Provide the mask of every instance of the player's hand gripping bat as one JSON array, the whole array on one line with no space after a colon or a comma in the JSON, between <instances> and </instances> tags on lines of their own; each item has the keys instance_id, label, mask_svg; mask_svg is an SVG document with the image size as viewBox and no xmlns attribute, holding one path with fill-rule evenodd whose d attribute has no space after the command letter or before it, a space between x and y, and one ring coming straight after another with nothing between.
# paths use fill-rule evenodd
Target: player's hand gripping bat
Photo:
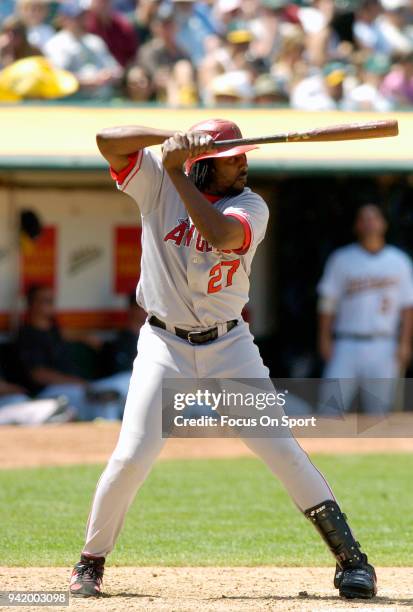
<instances>
[{"instance_id":1,"label":"player's hand gripping bat","mask_svg":"<svg viewBox=\"0 0 413 612\"><path fill-rule=\"evenodd\" d=\"M352 140L389 137L398 135L398 122L395 120L381 120L370 122L343 124L299 132L286 132L273 135L253 138L243 138L219 141L214 141L214 147L221 148L241 145L278 143L293 142L322 142Z\"/></svg>"}]
</instances>

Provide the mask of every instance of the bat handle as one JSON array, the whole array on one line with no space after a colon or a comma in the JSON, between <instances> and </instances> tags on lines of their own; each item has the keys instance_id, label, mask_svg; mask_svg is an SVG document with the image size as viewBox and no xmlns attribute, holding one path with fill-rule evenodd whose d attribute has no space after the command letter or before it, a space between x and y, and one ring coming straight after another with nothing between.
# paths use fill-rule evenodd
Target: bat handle
<instances>
[{"instance_id":1,"label":"bat handle","mask_svg":"<svg viewBox=\"0 0 413 612\"><path fill-rule=\"evenodd\" d=\"M220 141L215 141L214 146L218 148L229 148L237 146L250 145L254 145L267 144L288 142L289 133L283 133L266 137L244 138L232 139Z\"/></svg>"}]
</instances>

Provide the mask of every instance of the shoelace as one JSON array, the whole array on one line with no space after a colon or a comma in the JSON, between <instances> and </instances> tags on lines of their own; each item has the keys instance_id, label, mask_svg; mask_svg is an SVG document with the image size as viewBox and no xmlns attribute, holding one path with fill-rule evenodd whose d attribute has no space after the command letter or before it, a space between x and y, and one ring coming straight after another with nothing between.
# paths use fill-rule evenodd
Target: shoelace
<instances>
[{"instance_id":1,"label":"shoelace","mask_svg":"<svg viewBox=\"0 0 413 612\"><path fill-rule=\"evenodd\" d=\"M371 570L367 567L362 567L364 568L345 569L343 572L343 581L349 575L350 575L354 578L356 576L363 577L367 577L371 579L375 578L375 574L373 570Z\"/></svg>"},{"instance_id":2,"label":"shoelace","mask_svg":"<svg viewBox=\"0 0 413 612\"><path fill-rule=\"evenodd\" d=\"M98 566L95 564L82 564L77 567L78 573L81 577L87 576L91 580L102 580L103 574L103 567Z\"/></svg>"}]
</instances>

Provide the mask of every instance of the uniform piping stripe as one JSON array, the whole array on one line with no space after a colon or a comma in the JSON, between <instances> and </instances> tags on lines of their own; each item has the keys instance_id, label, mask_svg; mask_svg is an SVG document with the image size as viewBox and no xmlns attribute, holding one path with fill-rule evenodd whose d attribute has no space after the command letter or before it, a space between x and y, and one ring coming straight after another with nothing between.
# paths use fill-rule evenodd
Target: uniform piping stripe
<instances>
[{"instance_id":1,"label":"uniform piping stripe","mask_svg":"<svg viewBox=\"0 0 413 612\"><path fill-rule=\"evenodd\" d=\"M330 492L332 499L338 503L336 498L334 494L327 481L323 475L320 471L314 464L311 460L309 456L304 449L302 449L303 451L306 455L308 459L311 464L321 477ZM324 500L319 500L322 501L326 501Z\"/></svg>"},{"instance_id":2,"label":"uniform piping stripe","mask_svg":"<svg viewBox=\"0 0 413 612\"><path fill-rule=\"evenodd\" d=\"M111 166L110 169L110 174L113 179L116 180L119 185L123 183L135 166L138 155L138 152L128 156L128 165L119 171L115 171Z\"/></svg>"},{"instance_id":3,"label":"uniform piping stripe","mask_svg":"<svg viewBox=\"0 0 413 612\"><path fill-rule=\"evenodd\" d=\"M120 186L121 191L124 191L127 187L130 182L135 176L139 171L141 167L143 156L143 150L140 150L138 154L135 170L131 172L131 174L125 179L125 183Z\"/></svg>"},{"instance_id":4,"label":"uniform piping stripe","mask_svg":"<svg viewBox=\"0 0 413 612\"><path fill-rule=\"evenodd\" d=\"M244 216L236 213L230 212L226 216L234 217L241 222L244 228L245 236L243 246L239 249L234 249L231 251L237 254L243 255L247 253L251 245L252 241L252 228L250 223L248 219Z\"/></svg>"}]
</instances>

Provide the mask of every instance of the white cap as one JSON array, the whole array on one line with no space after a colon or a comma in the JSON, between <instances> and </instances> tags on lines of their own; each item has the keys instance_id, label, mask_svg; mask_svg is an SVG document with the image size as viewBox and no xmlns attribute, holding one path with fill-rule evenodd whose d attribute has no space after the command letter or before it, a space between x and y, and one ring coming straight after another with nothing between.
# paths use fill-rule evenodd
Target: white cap
<instances>
[{"instance_id":1,"label":"white cap","mask_svg":"<svg viewBox=\"0 0 413 612\"><path fill-rule=\"evenodd\" d=\"M251 99L253 95L253 89L250 82L250 76L246 71L240 70L232 71L216 76L212 81L210 85L210 89L215 96L219 95L228 96L245 100Z\"/></svg>"},{"instance_id":2,"label":"white cap","mask_svg":"<svg viewBox=\"0 0 413 612\"><path fill-rule=\"evenodd\" d=\"M219 0L218 3L218 11L222 14L228 13L240 8L241 6L241 0Z\"/></svg>"},{"instance_id":3,"label":"white cap","mask_svg":"<svg viewBox=\"0 0 413 612\"><path fill-rule=\"evenodd\" d=\"M381 4L384 10L387 11L396 11L396 10L404 8L410 5L410 4L409 0L381 0Z\"/></svg>"}]
</instances>

